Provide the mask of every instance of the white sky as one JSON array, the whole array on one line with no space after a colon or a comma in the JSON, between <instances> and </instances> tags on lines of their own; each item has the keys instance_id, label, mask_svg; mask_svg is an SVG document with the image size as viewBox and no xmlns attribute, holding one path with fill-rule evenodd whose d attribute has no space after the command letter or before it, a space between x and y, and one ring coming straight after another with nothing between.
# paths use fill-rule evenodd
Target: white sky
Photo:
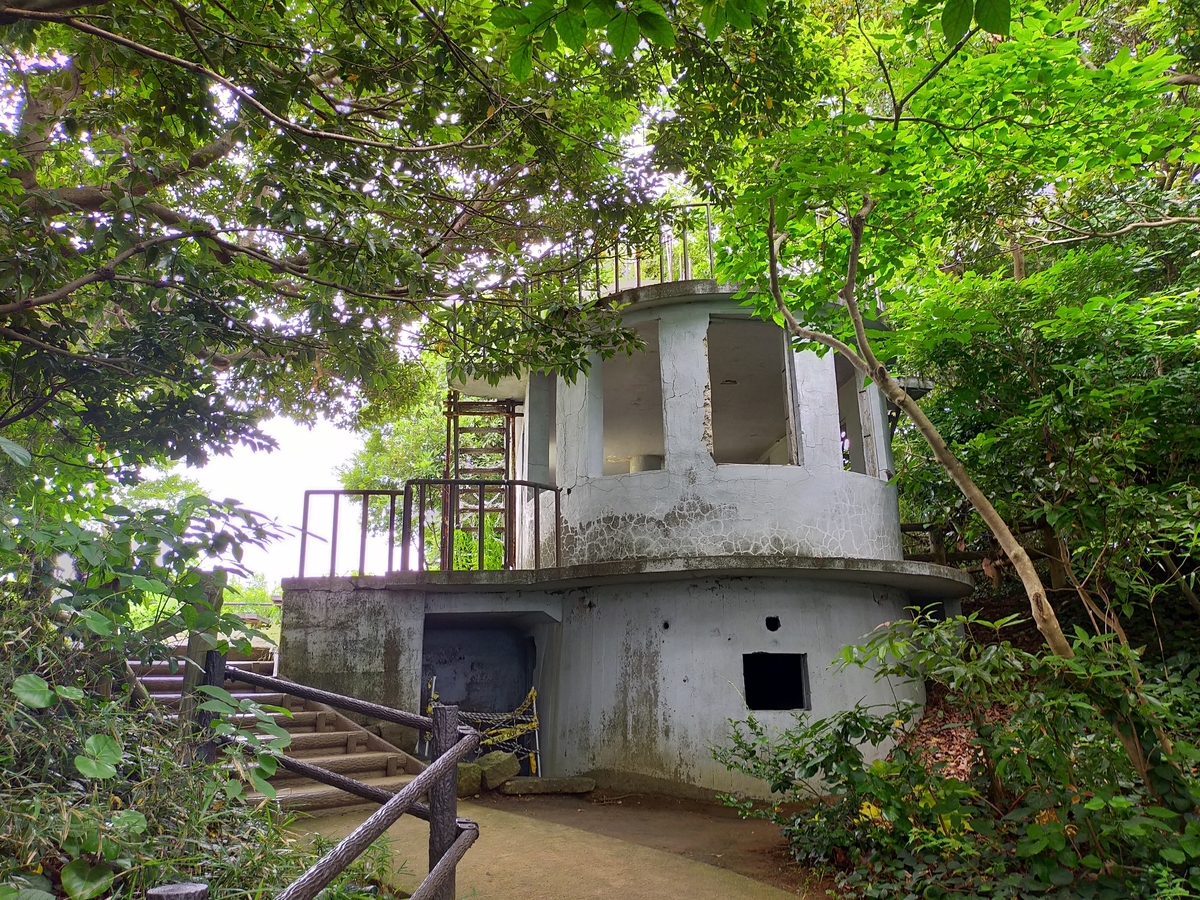
<instances>
[{"instance_id":1,"label":"white sky","mask_svg":"<svg viewBox=\"0 0 1200 900\"><path fill-rule=\"evenodd\" d=\"M202 469L187 469L182 473L199 481L207 493L218 499L231 498L291 529L293 533L263 549L246 547L243 563L251 571L265 575L270 585L297 574L300 530L304 490L341 487L333 468L347 461L360 446L361 438L347 431L342 431L319 419L311 428L277 417L262 428L278 442L279 448L272 452L256 452L240 446L229 456L215 457ZM309 552L314 561L310 575L319 572L322 559L328 565L327 544L309 542ZM328 529L328 500L325 507L314 506L310 529L319 532ZM358 508L344 503L341 516L356 521ZM346 561L350 564L357 547L355 542L345 544Z\"/></svg>"}]
</instances>

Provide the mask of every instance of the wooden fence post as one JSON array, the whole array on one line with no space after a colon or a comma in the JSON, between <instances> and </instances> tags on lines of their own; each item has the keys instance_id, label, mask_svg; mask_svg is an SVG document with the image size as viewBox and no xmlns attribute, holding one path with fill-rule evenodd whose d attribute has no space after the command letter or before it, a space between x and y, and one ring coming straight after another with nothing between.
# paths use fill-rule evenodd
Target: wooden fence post
<instances>
[{"instance_id":1,"label":"wooden fence post","mask_svg":"<svg viewBox=\"0 0 1200 900\"><path fill-rule=\"evenodd\" d=\"M430 816L429 867L431 872L457 838L457 768L451 770L430 788L429 795ZM431 757L434 761L452 748L458 740L458 707L454 705L434 705L431 712L432 724L432 735ZM452 873L431 900L455 900L455 877Z\"/></svg>"},{"instance_id":2,"label":"wooden fence post","mask_svg":"<svg viewBox=\"0 0 1200 900\"><path fill-rule=\"evenodd\" d=\"M211 728L212 721L218 716L211 711L199 709L196 714L196 729L202 740L198 749L198 757L209 764L216 761L216 745L212 739ZM225 680L226 656L217 650L208 650L205 657L203 677L203 685L223 687Z\"/></svg>"}]
</instances>

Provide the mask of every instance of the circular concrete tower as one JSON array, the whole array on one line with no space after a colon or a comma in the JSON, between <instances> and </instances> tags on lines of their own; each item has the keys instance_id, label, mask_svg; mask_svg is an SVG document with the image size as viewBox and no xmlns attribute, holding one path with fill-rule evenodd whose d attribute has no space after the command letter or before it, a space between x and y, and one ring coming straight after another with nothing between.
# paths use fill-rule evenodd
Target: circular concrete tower
<instances>
[{"instance_id":1,"label":"circular concrete tower","mask_svg":"<svg viewBox=\"0 0 1200 900\"><path fill-rule=\"evenodd\" d=\"M533 376L526 396L523 471L530 480L555 482L561 489L565 566L643 559L767 556L871 560L903 560L886 409L882 394L834 354L792 353L784 329L758 319L714 281L681 281L628 290L617 296L626 324L636 327L646 347L642 352L592 362L589 373L572 383L550 376Z\"/></svg>"}]
</instances>

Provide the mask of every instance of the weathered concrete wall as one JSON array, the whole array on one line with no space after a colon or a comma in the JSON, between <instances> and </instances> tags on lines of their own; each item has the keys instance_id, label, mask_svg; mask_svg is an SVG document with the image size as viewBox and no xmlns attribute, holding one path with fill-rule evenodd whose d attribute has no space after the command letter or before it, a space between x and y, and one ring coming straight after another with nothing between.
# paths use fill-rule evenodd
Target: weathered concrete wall
<instances>
[{"instance_id":1,"label":"weathered concrete wall","mask_svg":"<svg viewBox=\"0 0 1200 900\"><path fill-rule=\"evenodd\" d=\"M748 712L743 699L742 654L764 652L807 653L812 716L824 716L861 702L884 704L896 697L923 700L921 685L875 683L870 673L853 668L836 674L829 668L835 653L882 623L904 615L905 595L892 589L796 579L735 578L646 585L615 585L579 590L565 597L562 626L537 628L540 710L547 726L542 737L543 768L549 776L595 770L666 780L714 790L763 794L763 785L731 774L711 758L710 747L728 742L728 719L743 719ZM794 721L792 712L759 711L754 714L769 727L786 728ZM781 627L773 632L766 628L767 616L779 617Z\"/></svg>"},{"instance_id":2,"label":"weathered concrete wall","mask_svg":"<svg viewBox=\"0 0 1200 900\"><path fill-rule=\"evenodd\" d=\"M902 559L896 490L886 480L892 467L883 408L875 388L867 387L861 400L872 457L867 475L842 470L836 377L832 357L817 358L813 353L789 354L795 388L792 416L798 435L799 465L716 465L711 452L712 430L706 336L711 317L747 314L727 294L667 296L655 300L633 304L623 313L626 323L659 319L658 339L663 383L665 455L664 470L602 476L603 368L597 360L589 375L570 385L560 381L557 390L558 483L563 489L564 563L574 565L625 559L738 554L776 554L873 559Z\"/></svg>"},{"instance_id":3,"label":"weathered concrete wall","mask_svg":"<svg viewBox=\"0 0 1200 900\"><path fill-rule=\"evenodd\" d=\"M410 591L362 591L331 589L288 590L285 586L280 647L280 673L294 681L404 710L418 711L420 699L421 660L425 614L425 593ZM387 726L385 738L409 750L416 736L394 726Z\"/></svg>"},{"instance_id":4,"label":"weathered concrete wall","mask_svg":"<svg viewBox=\"0 0 1200 900\"><path fill-rule=\"evenodd\" d=\"M493 627L485 627L487 616L480 616L480 627L445 627L430 625L425 628L422 657L422 683L436 675L436 690L442 703L459 705L463 710L477 712L500 712L513 710L523 701L532 683L535 660L534 639L521 630L498 623Z\"/></svg>"}]
</instances>

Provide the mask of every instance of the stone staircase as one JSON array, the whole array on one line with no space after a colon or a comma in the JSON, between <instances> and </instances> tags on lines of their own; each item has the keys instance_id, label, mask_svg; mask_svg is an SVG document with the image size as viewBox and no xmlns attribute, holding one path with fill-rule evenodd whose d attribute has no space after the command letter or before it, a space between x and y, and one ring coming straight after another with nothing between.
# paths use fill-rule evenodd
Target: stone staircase
<instances>
[{"instance_id":1,"label":"stone staircase","mask_svg":"<svg viewBox=\"0 0 1200 900\"><path fill-rule=\"evenodd\" d=\"M291 743L284 752L288 756L390 792L397 791L425 768L425 764L379 737L327 705L253 687L244 683L227 679L223 687L236 699L249 698L260 705L286 708L291 714L273 714L274 721L291 734ZM325 785L280 767L269 781L276 791L276 797L282 809L316 815L326 812L343 812L347 807L363 805L365 801L342 790ZM183 682L182 662L176 674L170 674L169 664L163 660L144 667L132 660L130 666L152 700L169 715L175 715L180 705ZM229 665L266 675L273 675L274 661L268 658L231 660ZM254 717L248 717L238 725L252 724ZM261 799L261 795L250 794L251 801Z\"/></svg>"}]
</instances>

